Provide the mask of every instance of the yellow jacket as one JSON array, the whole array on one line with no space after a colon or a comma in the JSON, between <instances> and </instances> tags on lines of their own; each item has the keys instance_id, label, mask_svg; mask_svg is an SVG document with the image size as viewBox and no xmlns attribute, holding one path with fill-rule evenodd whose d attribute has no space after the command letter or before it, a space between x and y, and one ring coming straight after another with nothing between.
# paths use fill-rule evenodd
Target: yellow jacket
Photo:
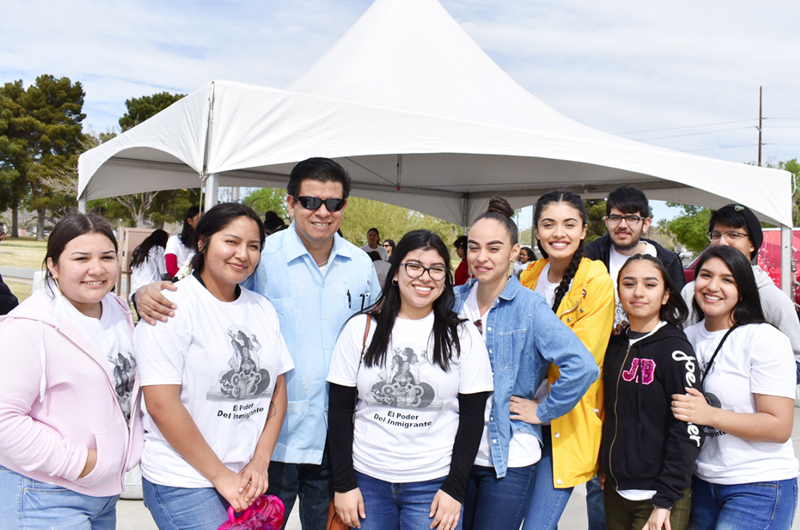
<instances>
[{"instance_id":1,"label":"yellow jacket","mask_svg":"<svg viewBox=\"0 0 800 530\"><path fill-rule=\"evenodd\" d=\"M553 452L553 479L555 488L570 488L590 480L597 472L602 432L603 404L603 362L613 324L615 305L613 283L603 262L583 258L573 279L572 286L559 305L557 315L579 338L595 359L601 371L599 378L569 413L551 421L551 437ZM540 273L549 260L543 259L532 263L520 276L521 283L531 289L535 289ZM551 364L547 374L550 385L559 377L559 369Z\"/></svg>"}]
</instances>

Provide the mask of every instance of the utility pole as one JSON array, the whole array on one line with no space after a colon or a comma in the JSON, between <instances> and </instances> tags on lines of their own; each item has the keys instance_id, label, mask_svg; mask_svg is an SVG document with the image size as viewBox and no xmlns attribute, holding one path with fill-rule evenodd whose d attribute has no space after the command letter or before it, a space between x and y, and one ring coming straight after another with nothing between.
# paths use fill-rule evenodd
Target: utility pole
<instances>
[{"instance_id":1,"label":"utility pole","mask_svg":"<svg viewBox=\"0 0 800 530\"><path fill-rule=\"evenodd\" d=\"M762 138L762 104L763 86L760 86L759 91L759 113L758 136L758 166L761 167Z\"/></svg>"}]
</instances>

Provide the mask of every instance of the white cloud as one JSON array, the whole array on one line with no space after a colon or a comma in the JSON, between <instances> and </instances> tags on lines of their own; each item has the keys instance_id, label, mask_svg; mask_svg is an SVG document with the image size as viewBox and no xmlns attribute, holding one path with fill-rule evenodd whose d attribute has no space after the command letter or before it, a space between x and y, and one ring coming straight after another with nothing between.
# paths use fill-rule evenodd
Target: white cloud
<instances>
[{"instance_id":1,"label":"white cloud","mask_svg":"<svg viewBox=\"0 0 800 530\"><path fill-rule=\"evenodd\" d=\"M796 28L800 3L786 0L757 4L738 0L726 2L651 2L567 0L509 0L493 3L477 0L442 0L445 7L486 52L522 86L564 114L589 125L610 132L637 131L751 119L741 127L754 126L758 111L758 85L765 85L764 115L779 118L800 118L800 74L796 67L800 41ZM191 92L215 78L282 88L304 72L369 8L370 0L296 0L280 2L245 0L216 2L87 0L82 2L35 0L31 2L6 2L0 5L0 16L6 23L0 49L0 82L22 78L27 84L44 72L81 81L86 91L86 121L100 131L114 125L125 110L124 100L160 91ZM756 134L753 128L648 141L671 149L692 150L750 144L745 148L703 151L699 154L738 161L756 159ZM800 127L800 121L766 121L764 155L778 161L795 157L800 150L800 143L800 130L774 126ZM737 127L733 125L625 135L631 138L650 138Z\"/></svg>"}]
</instances>

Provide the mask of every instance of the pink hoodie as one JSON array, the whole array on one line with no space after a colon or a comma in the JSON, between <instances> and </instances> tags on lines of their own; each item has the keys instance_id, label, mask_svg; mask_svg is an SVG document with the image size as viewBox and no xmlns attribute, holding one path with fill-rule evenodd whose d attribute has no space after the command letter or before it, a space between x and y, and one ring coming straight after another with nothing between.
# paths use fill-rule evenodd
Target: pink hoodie
<instances>
[{"instance_id":1,"label":"pink hoodie","mask_svg":"<svg viewBox=\"0 0 800 530\"><path fill-rule=\"evenodd\" d=\"M139 462L143 445L139 380L137 374L131 400L131 425L129 430L115 392L114 378L109 364L69 322L58 316L47 290L39 290L6 316L0 318L0 426L0 465L35 480L62 486L82 494L97 497L117 495L124 489L124 473ZM97 449L97 465L86 477L78 478L86 462L89 449ZM118 296L108 293L125 313L132 331L133 323L128 306Z\"/></svg>"}]
</instances>

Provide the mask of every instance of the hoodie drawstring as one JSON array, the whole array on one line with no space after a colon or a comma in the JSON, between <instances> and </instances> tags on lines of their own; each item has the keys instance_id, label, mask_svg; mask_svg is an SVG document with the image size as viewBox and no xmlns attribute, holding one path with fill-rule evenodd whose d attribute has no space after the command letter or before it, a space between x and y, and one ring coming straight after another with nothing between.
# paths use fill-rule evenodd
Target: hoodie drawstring
<instances>
[{"instance_id":1,"label":"hoodie drawstring","mask_svg":"<svg viewBox=\"0 0 800 530\"><path fill-rule=\"evenodd\" d=\"M37 321L40 329L40 361L42 368L42 374L40 380L39 396L39 401L43 402L45 399L46 381L46 353L44 343L44 326L41 321Z\"/></svg>"}]
</instances>

